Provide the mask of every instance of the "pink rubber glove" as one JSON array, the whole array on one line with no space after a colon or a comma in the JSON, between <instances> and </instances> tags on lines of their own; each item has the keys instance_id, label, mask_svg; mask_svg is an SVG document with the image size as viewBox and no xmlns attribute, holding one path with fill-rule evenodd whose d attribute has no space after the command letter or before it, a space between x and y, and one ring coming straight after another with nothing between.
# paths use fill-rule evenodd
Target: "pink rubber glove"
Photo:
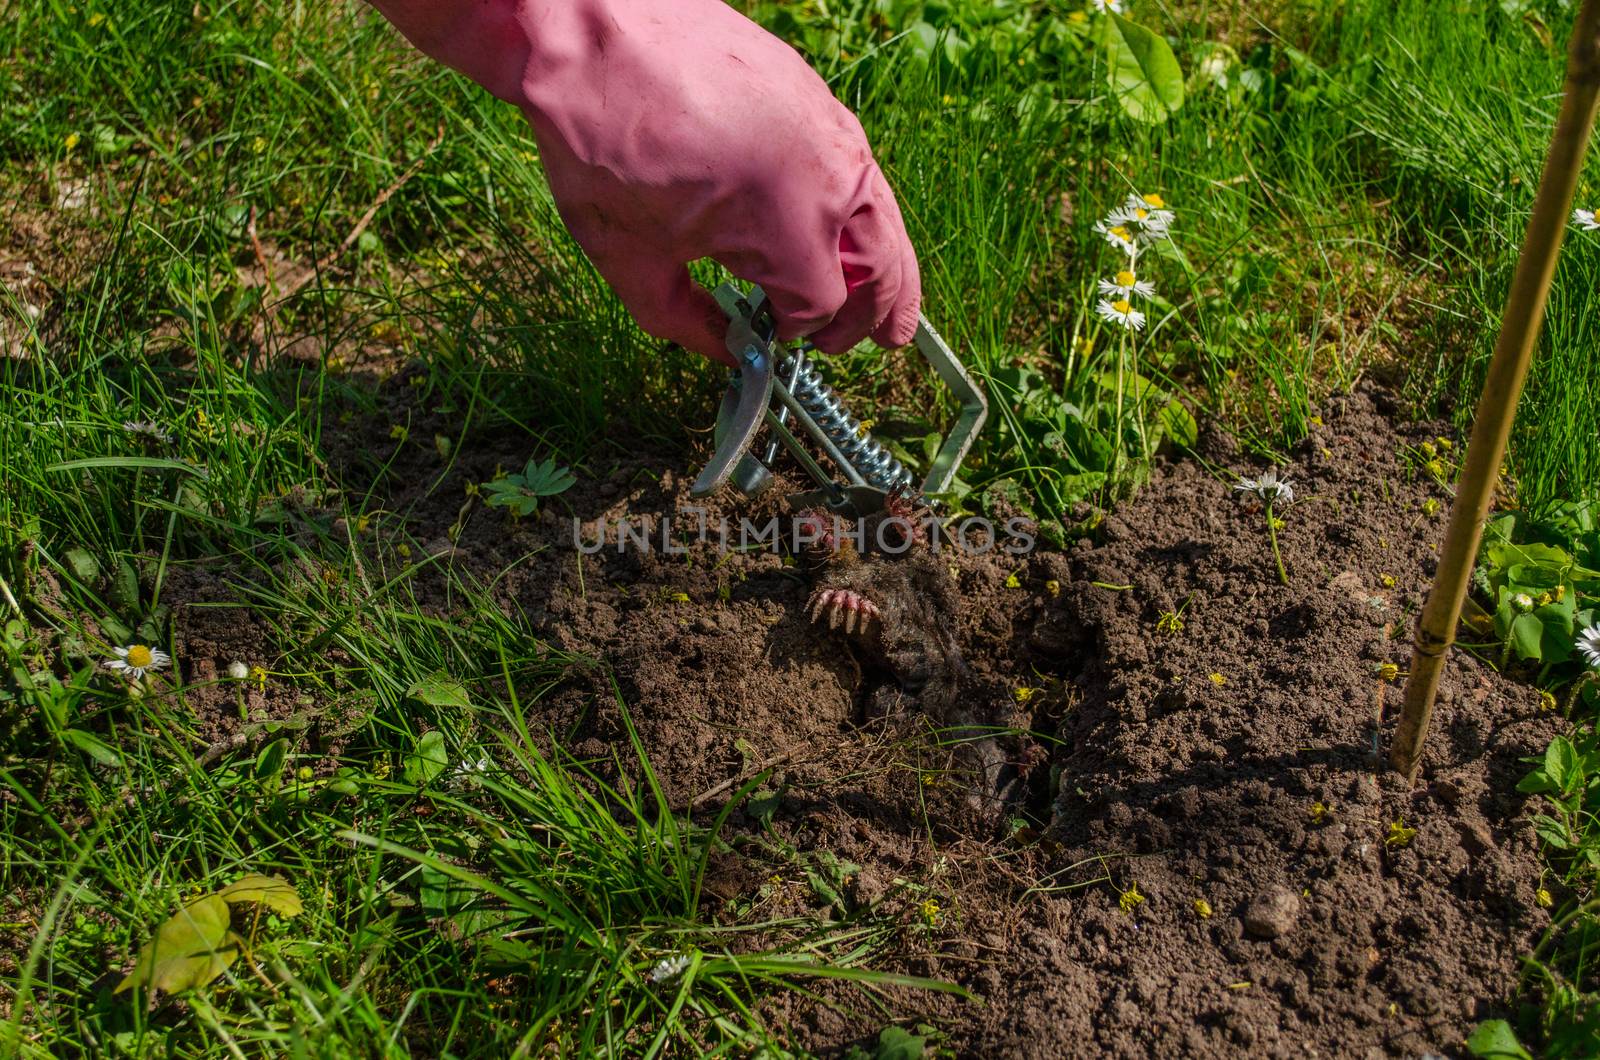
<instances>
[{"instance_id":1,"label":"pink rubber glove","mask_svg":"<svg viewBox=\"0 0 1600 1060\"><path fill-rule=\"evenodd\" d=\"M732 362L724 344L726 320L707 291L692 282L685 263L709 256L768 293L784 340L808 335L825 352L845 350L869 334L885 347L905 344L914 335L920 300L919 268L895 201L858 122L795 51L718 0L371 0L416 46L523 109L535 132L558 209L571 232L644 330L721 361Z\"/></svg>"}]
</instances>

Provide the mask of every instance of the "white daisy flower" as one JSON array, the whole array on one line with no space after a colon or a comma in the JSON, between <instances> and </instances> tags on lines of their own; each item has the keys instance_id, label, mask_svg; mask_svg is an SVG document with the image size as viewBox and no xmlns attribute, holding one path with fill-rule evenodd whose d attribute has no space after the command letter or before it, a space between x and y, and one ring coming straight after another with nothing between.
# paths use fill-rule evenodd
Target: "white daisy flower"
<instances>
[{"instance_id":1,"label":"white daisy flower","mask_svg":"<svg viewBox=\"0 0 1600 1060\"><path fill-rule=\"evenodd\" d=\"M1576 638L1575 646L1587 665L1593 669L1600 669L1600 623L1588 627L1580 632Z\"/></svg>"},{"instance_id":2,"label":"white daisy flower","mask_svg":"<svg viewBox=\"0 0 1600 1060\"><path fill-rule=\"evenodd\" d=\"M1117 223L1114 216L1096 223L1093 230L1101 235L1109 244L1122 250L1131 257L1137 254L1138 248L1135 232L1127 226Z\"/></svg>"},{"instance_id":3,"label":"white daisy flower","mask_svg":"<svg viewBox=\"0 0 1600 1060\"><path fill-rule=\"evenodd\" d=\"M1135 238L1148 243L1170 236L1169 227L1172 214L1167 211L1156 211L1141 207L1118 208L1108 216L1107 220L1135 232Z\"/></svg>"},{"instance_id":4,"label":"white daisy flower","mask_svg":"<svg viewBox=\"0 0 1600 1060\"><path fill-rule=\"evenodd\" d=\"M1154 235L1165 235L1168 229L1175 220L1175 212L1168 208L1162 196L1153 193L1147 195L1131 194L1118 213L1128 221L1136 223Z\"/></svg>"},{"instance_id":5,"label":"white daisy flower","mask_svg":"<svg viewBox=\"0 0 1600 1060\"><path fill-rule=\"evenodd\" d=\"M1125 328L1137 331L1142 329L1146 320L1145 314L1133 308L1130 302L1125 299L1114 301L1107 299L1101 299L1096 307L1097 315L1103 320L1120 325Z\"/></svg>"},{"instance_id":6,"label":"white daisy flower","mask_svg":"<svg viewBox=\"0 0 1600 1060\"><path fill-rule=\"evenodd\" d=\"M125 647L113 647L114 658L105 660L103 664L106 668L122 673L132 679L140 679L149 671L166 668L171 662L170 656L164 652L141 644L135 644Z\"/></svg>"},{"instance_id":7,"label":"white daisy flower","mask_svg":"<svg viewBox=\"0 0 1600 1060\"><path fill-rule=\"evenodd\" d=\"M172 434L150 421L125 421L122 425L123 430L129 433L142 436L163 444L170 444L173 439Z\"/></svg>"},{"instance_id":8,"label":"white daisy flower","mask_svg":"<svg viewBox=\"0 0 1600 1060\"><path fill-rule=\"evenodd\" d=\"M1153 283L1138 280L1133 270L1121 270L1113 278L1099 280L1099 289L1102 294L1119 299L1127 299L1135 296L1149 298L1155 293Z\"/></svg>"},{"instance_id":9,"label":"white daisy flower","mask_svg":"<svg viewBox=\"0 0 1600 1060\"><path fill-rule=\"evenodd\" d=\"M227 668L227 674L230 679L237 681L243 681L248 679L250 675L250 667L245 663L241 661L234 661L229 664Z\"/></svg>"},{"instance_id":10,"label":"white daisy flower","mask_svg":"<svg viewBox=\"0 0 1600 1060\"><path fill-rule=\"evenodd\" d=\"M1253 495L1266 503L1290 504L1295 500L1292 486L1287 477L1280 478L1276 469L1269 469L1257 479L1242 477L1235 487L1236 492Z\"/></svg>"},{"instance_id":11,"label":"white daisy flower","mask_svg":"<svg viewBox=\"0 0 1600 1060\"><path fill-rule=\"evenodd\" d=\"M654 966L649 974L650 978L653 982L660 983L676 979L691 964L691 957L687 954L677 954L661 960Z\"/></svg>"},{"instance_id":12,"label":"white daisy flower","mask_svg":"<svg viewBox=\"0 0 1600 1060\"><path fill-rule=\"evenodd\" d=\"M1534 608L1534 600L1531 595L1524 593L1516 593L1512 599L1512 603L1517 610L1524 613L1529 612Z\"/></svg>"},{"instance_id":13,"label":"white daisy flower","mask_svg":"<svg viewBox=\"0 0 1600 1060\"><path fill-rule=\"evenodd\" d=\"M1600 211L1593 209L1575 209L1572 220L1583 229L1587 231L1593 231L1600 230Z\"/></svg>"},{"instance_id":14,"label":"white daisy flower","mask_svg":"<svg viewBox=\"0 0 1600 1060\"><path fill-rule=\"evenodd\" d=\"M1091 0L1091 7L1101 13L1123 13L1123 0Z\"/></svg>"}]
</instances>

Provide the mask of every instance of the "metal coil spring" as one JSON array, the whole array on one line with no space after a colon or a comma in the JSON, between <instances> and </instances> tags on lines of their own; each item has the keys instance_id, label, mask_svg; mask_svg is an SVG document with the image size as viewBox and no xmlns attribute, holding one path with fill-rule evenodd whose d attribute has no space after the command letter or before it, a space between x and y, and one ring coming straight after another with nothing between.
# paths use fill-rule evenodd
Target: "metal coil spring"
<instances>
[{"instance_id":1,"label":"metal coil spring","mask_svg":"<svg viewBox=\"0 0 1600 1060\"><path fill-rule=\"evenodd\" d=\"M875 488L910 495L915 494L913 474L866 431L862 430L860 421L850 413L839 397L802 353L797 372L794 355L786 358L780 368L780 377L790 381L791 393L866 482Z\"/></svg>"}]
</instances>

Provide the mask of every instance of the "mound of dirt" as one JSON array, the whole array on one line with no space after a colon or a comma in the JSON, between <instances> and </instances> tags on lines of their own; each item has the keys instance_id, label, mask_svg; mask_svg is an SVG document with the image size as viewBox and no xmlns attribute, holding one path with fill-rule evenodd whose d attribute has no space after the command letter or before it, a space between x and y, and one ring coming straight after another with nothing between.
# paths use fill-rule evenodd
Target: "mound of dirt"
<instances>
[{"instance_id":1,"label":"mound of dirt","mask_svg":"<svg viewBox=\"0 0 1600 1060\"><path fill-rule=\"evenodd\" d=\"M877 967L958 981L983 1002L897 991L893 1012L924 1014L964 1056L1345 1055L1456 1052L1470 1026L1509 996L1518 959L1549 919L1533 900L1541 869L1529 811L1513 784L1559 727L1533 693L1459 652L1447 667L1422 783L1408 792L1386 777L1376 755L1401 688L1379 668L1409 661L1408 631L1431 573L1449 497L1407 455L1442 426L1401 426L1385 393L1366 387L1333 402L1286 469L1298 495L1279 537L1292 584L1279 585L1260 506L1234 497L1232 472L1258 473L1223 436L1207 436L1197 458L1160 464L1143 490L1070 551L948 553L960 605L946 617L970 672L961 687L971 718L1034 733L1000 741L1026 792L1001 819L977 826L963 814L953 743L914 710L882 714L875 693L892 681L840 635L808 620L806 578L776 550L718 548L722 517L761 526L779 505L711 504L703 541L687 493L692 470L636 460L592 473L537 518L516 523L480 510L453 544L443 535L460 514L462 487L525 459L527 439L484 440L465 451L443 482L426 446L411 446L388 463L395 491L384 503L419 547L448 553L415 587L429 611L452 613L447 567L492 588L500 607L526 615L551 645L606 664L582 669L536 707L552 737L599 766L628 754L624 705L674 803L712 814L741 780L770 767L769 797L729 818L736 855L720 860L707 889L749 920L832 904L841 916L899 915L906 925ZM803 1047L827 1051L874 1038L884 1016L841 987L836 1010L792 995L773 1000L770 1013ZM228 640L222 612L187 609L196 627L195 649ZM378 435L330 447L331 454L390 453ZM210 715L218 733L238 711L230 698ZM207 664L218 668L250 646L229 643ZM619 519L650 536L617 544ZM252 717L292 707L252 701Z\"/></svg>"},{"instance_id":2,"label":"mound of dirt","mask_svg":"<svg viewBox=\"0 0 1600 1060\"><path fill-rule=\"evenodd\" d=\"M1432 573L1449 497L1417 468L1416 448L1440 432L1435 425L1394 426L1395 409L1380 391L1335 400L1287 470L1299 496L1279 537L1292 585L1278 584L1259 506L1240 503L1197 461L1160 468L1149 488L1108 520L1100 546L1075 553L1073 592L1061 618L1093 631L1078 704L1061 725L1061 781L1051 836L1062 844L1056 865L1098 859L1118 887L1137 886L1145 901L1126 914L1106 888L1075 900L1056 960L1075 967L1061 992L1052 966L1008 983L1015 1022L988 1020L981 1040L1003 1051L1036 1052L1057 1026L1074 1025L1086 1037L1054 1039L1062 1053L1089 1039L1105 1054L1236 1055L1242 1048L1270 1055L1455 1052L1473 1023L1509 995L1520 955L1549 920L1535 903L1541 864L1524 799L1512 789L1560 725L1539 709L1538 695L1457 651L1442 684L1422 782L1411 792L1382 771L1376 751L1389 737L1401 685L1383 680L1382 665L1409 663L1409 632ZM1206 462L1254 474L1222 438L1204 448ZM1182 631L1161 626L1161 614L1182 611Z\"/></svg>"}]
</instances>

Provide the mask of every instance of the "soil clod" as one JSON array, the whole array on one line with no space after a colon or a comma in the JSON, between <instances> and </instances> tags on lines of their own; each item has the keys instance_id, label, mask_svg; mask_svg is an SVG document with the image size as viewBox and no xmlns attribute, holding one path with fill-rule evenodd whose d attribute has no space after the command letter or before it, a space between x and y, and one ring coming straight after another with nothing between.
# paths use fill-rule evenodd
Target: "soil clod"
<instances>
[{"instance_id":1,"label":"soil clod","mask_svg":"<svg viewBox=\"0 0 1600 1060\"><path fill-rule=\"evenodd\" d=\"M1265 940L1275 939L1292 931L1299 920L1301 903L1300 897L1285 887L1274 885L1255 896L1246 906L1242 919L1245 931L1253 937Z\"/></svg>"}]
</instances>

